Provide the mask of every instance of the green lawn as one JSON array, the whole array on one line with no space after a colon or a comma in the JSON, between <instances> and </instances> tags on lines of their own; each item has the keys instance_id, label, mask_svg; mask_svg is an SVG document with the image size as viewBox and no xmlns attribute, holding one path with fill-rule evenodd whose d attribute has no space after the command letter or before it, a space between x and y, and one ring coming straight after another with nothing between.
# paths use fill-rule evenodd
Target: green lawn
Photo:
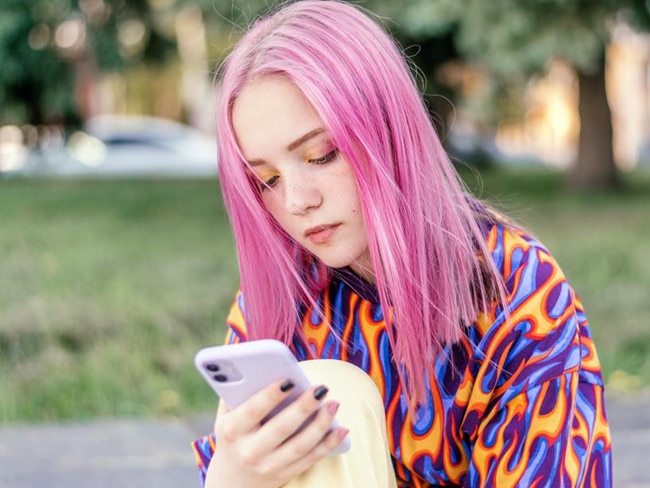
<instances>
[{"instance_id":1,"label":"green lawn","mask_svg":"<svg viewBox=\"0 0 650 488\"><path fill-rule=\"evenodd\" d=\"M194 370L191 360L199 345L222 342L222 321L237 288L236 267L232 243L216 181L167 182L163 181L83 182L27 181L0 181L0 321L0 418L4 421L143 414L173 414L214 404L214 397Z\"/></svg>"},{"instance_id":2,"label":"green lawn","mask_svg":"<svg viewBox=\"0 0 650 488\"><path fill-rule=\"evenodd\" d=\"M12 179L0 182L0 422L92 417L110 415L176 415L213 407L216 399L194 370L191 357L200 346L222 341L224 316L238 284L232 241L216 181L171 181L67 182ZM570 194L563 191L559 175L541 171L507 172L486 169L483 173L481 195L534 231L554 253L587 308L608 381L615 386L632 387L650 377L650 262L645 255L650 251L650 174L627 175L628 190L624 193ZM466 179L471 188L478 189L476 177L467 172Z\"/></svg>"}]
</instances>

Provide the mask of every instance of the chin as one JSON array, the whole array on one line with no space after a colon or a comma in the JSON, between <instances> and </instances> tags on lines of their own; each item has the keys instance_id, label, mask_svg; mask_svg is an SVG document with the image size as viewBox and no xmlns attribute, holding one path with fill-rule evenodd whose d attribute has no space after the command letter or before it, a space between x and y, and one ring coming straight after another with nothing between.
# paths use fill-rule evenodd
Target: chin
<instances>
[{"instance_id":1,"label":"chin","mask_svg":"<svg viewBox=\"0 0 650 488\"><path fill-rule=\"evenodd\" d=\"M329 267L334 268L343 268L356 265L355 264L360 264L361 260L358 256L341 256L341 253L335 253L330 254L326 256L322 255L316 255L320 261Z\"/></svg>"},{"instance_id":2,"label":"chin","mask_svg":"<svg viewBox=\"0 0 650 488\"><path fill-rule=\"evenodd\" d=\"M349 266L353 264L353 260L347 260L338 258L327 259L317 256L321 262L329 267L334 268L343 268Z\"/></svg>"}]
</instances>

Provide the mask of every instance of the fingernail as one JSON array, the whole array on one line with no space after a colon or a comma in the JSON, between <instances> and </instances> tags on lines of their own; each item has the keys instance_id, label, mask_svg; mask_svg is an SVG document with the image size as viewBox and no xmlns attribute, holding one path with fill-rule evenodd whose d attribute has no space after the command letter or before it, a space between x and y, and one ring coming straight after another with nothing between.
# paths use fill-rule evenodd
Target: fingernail
<instances>
[{"instance_id":1,"label":"fingernail","mask_svg":"<svg viewBox=\"0 0 650 488\"><path fill-rule=\"evenodd\" d=\"M292 380L286 380L285 382L281 384L280 389L282 392L286 392L292 389L295 385Z\"/></svg>"},{"instance_id":2,"label":"fingernail","mask_svg":"<svg viewBox=\"0 0 650 488\"><path fill-rule=\"evenodd\" d=\"M349 431L349 429L345 428L343 428L338 431L338 437L341 441L348 435Z\"/></svg>"},{"instance_id":3,"label":"fingernail","mask_svg":"<svg viewBox=\"0 0 650 488\"><path fill-rule=\"evenodd\" d=\"M327 387L321 385L314 390L314 398L317 400L321 400L328 392L329 391Z\"/></svg>"},{"instance_id":4,"label":"fingernail","mask_svg":"<svg viewBox=\"0 0 650 488\"><path fill-rule=\"evenodd\" d=\"M339 407L340 404L337 402L332 402L328 404L326 408L329 415L333 417L336 413L338 411Z\"/></svg>"}]
</instances>

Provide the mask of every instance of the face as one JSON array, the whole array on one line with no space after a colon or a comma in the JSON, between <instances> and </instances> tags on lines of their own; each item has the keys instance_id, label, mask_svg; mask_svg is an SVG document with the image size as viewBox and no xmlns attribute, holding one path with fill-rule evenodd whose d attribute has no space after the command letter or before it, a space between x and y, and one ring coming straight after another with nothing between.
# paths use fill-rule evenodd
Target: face
<instances>
[{"instance_id":1,"label":"face","mask_svg":"<svg viewBox=\"0 0 650 488\"><path fill-rule=\"evenodd\" d=\"M374 280L369 255L367 238L356 181L350 164L334 144L321 119L295 86L282 78L268 77L249 82L240 93L233 106L232 119L239 146L259 183L262 199L266 208L283 229L297 242L330 267L350 266L360 275L370 281Z\"/></svg>"}]
</instances>

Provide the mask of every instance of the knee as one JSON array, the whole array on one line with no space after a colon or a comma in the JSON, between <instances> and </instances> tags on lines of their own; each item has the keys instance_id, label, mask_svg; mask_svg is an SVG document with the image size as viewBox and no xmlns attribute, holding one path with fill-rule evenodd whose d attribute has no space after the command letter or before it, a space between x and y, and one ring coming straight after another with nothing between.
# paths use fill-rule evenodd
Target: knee
<instances>
[{"instance_id":1,"label":"knee","mask_svg":"<svg viewBox=\"0 0 650 488\"><path fill-rule=\"evenodd\" d=\"M383 401L377 386L367 373L353 364L338 360L319 359L301 362L301 366L313 384L325 384L329 389L328 398L338 400L341 404L342 409L347 410L353 409L366 411L370 410L376 415L384 417Z\"/></svg>"}]
</instances>

